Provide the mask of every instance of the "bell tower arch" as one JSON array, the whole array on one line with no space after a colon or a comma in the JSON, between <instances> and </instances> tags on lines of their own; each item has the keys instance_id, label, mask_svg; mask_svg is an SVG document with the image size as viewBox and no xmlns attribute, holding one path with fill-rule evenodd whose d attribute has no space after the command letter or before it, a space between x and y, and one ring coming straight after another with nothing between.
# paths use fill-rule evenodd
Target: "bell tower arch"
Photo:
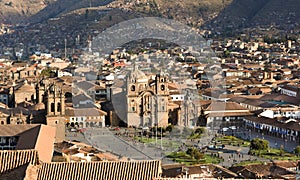
<instances>
[{"instance_id":1,"label":"bell tower arch","mask_svg":"<svg viewBox=\"0 0 300 180\"><path fill-rule=\"evenodd\" d=\"M46 120L47 124L56 128L56 133L55 142L62 142L65 138L65 94L61 87L58 86L54 83L50 83L45 89L45 98L46 116Z\"/></svg>"}]
</instances>

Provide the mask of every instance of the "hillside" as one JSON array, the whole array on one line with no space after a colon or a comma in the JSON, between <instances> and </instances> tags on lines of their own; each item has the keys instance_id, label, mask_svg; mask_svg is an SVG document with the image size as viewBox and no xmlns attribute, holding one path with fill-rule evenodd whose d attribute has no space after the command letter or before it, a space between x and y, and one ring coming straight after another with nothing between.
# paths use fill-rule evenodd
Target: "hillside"
<instances>
[{"instance_id":1,"label":"hillside","mask_svg":"<svg viewBox=\"0 0 300 180\"><path fill-rule=\"evenodd\" d=\"M46 7L36 14L29 18L28 18L26 22L31 23L31 24L41 22L49 19L50 18L54 18L73 11L84 8L93 7L103 6L108 4L113 0L58 0L55 2L50 4Z\"/></svg>"},{"instance_id":2,"label":"hillside","mask_svg":"<svg viewBox=\"0 0 300 180\"><path fill-rule=\"evenodd\" d=\"M139 1L129 0L118 0L111 3L109 7L115 8L119 8L132 11L144 13L151 16L152 15L166 18L173 19L180 21L192 26L198 26L209 20L210 20L217 16L222 9L230 4L233 0L192 0L194 1L186 0L143 0Z\"/></svg>"},{"instance_id":3,"label":"hillside","mask_svg":"<svg viewBox=\"0 0 300 180\"><path fill-rule=\"evenodd\" d=\"M115 9L119 9L125 12L134 12L148 16L156 16L173 19L183 22L191 26L198 27L203 26L204 28L218 30L226 30L230 31L236 29L261 25L279 24L285 26L296 25L300 23L300 12L299 14L300 5L299 0L138 0L52 0L0 0L0 22L12 23L13 24L23 22L33 24L40 22L46 21L51 18L58 17L65 14L71 14L75 10L86 8L91 6L95 7L104 6Z\"/></svg>"},{"instance_id":4,"label":"hillside","mask_svg":"<svg viewBox=\"0 0 300 180\"><path fill-rule=\"evenodd\" d=\"M68 13L74 10L82 8L102 6L108 5L109 7L137 12L152 16L162 16L168 18L172 18L184 21L191 25L198 25L218 15L222 8L230 4L232 0L195 0L191 1L187 0L142 0L138 1L134 0L62 0L0 0L0 23L16 24L21 22L33 24L47 20L51 18L57 17L63 14Z\"/></svg>"},{"instance_id":5,"label":"hillside","mask_svg":"<svg viewBox=\"0 0 300 180\"><path fill-rule=\"evenodd\" d=\"M217 17L210 21L207 21L203 26L208 29L212 29L218 31L228 31L226 32L237 30L242 28L253 27L261 26L261 27L273 25L274 26L278 26L282 29L289 29L300 25L300 12L299 14L300 5L299 0L249 0L245 1L241 0L234 0L231 4L224 9Z\"/></svg>"},{"instance_id":6,"label":"hillside","mask_svg":"<svg viewBox=\"0 0 300 180\"><path fill-rule=\"evenodd\" d=\"M48 6L51 3L55 1L55 0L6 0L0 0L0 23L14 24L19 22L37 13L41 10Z\"/></svg>"},{"instance_id":7,"label":"hillside","mask_svg":"<svg viewBox=\"0 0 300 180\"><path fill-rule=\"evenodd\" d=\"M47 20L50 18L56 17L62 14L78 9L86 7L94 6L98 6L105 5L111 2L111 0L0 0L0 23L11 24L24 23L28 23L32 24Z\"/></svg>"}]
</instances>

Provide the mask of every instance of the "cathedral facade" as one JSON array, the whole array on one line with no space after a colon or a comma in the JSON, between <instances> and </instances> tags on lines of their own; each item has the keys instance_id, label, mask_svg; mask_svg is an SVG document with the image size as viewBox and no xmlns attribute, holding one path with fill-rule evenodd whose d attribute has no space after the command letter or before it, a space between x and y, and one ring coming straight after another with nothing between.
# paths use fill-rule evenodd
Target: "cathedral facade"
<instances>
[{"instance_id":1,"label":"cathedral facade","mask_svg":"<svg viewBox=\"0 0 300 180\"><path fill-rule=\"evenodd\" d=\"M170 96L168 85L169 80L167 76L162 73L155 75L147 76L141 71L135 67L133 71L127 76L125 92L126 94L126 109L127 113L126 120L127 126L143 127L162 126L168 126L168 104Z\"/></svg>"}]
</instances>

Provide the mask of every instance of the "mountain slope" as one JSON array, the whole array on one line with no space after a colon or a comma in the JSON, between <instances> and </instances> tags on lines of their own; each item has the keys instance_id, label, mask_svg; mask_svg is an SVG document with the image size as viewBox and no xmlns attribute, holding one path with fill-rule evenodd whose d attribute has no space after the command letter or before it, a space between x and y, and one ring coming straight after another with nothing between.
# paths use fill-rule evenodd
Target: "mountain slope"
<instances>
[{"instance_id":1,"label":"mountain slope","mask_svg":"<svg viewBox=\"0 0 300 180\"><path fill-rule=\"evenodd\" d=\"M78 9L91 6L98 6L105 5L111 2L113 0L0 0L0 23L10 24L25 23L31 23L31 24L39 22L48 20L50 18L56 17L61 14L66 13Z\"/></svg>"},{"instance_id":2,"label":"mountain slope","mask_svg":"<svg viewBox=\"0 0 300 180\"><path fill-rule=\"evenodd\" d=\"M51 3L55 1L56 0L0 0L0 23L14 24L19 22L35 14L41 10L46 7Z\"/></svg>"},{"instance_id":3,"label":"mountain slope","mask_svg":"<svg viewBox=\"0 0 300 180\"><path fill-rule=\"evenodd\" d=\"M58 0L55 2L50 4L45 8L28 19L25 21L32 24L35 23L41 22L49 19L50 18L58 17L58 16L75 10L92 6L94 7L101 6L105 5L111 2L113 0Z\"/></svg>"},{"instance_id":4,"label":"mountain slope","mask_svg":"<svg viewBox=\"0 0 300 180\"><path fill-rule=\"evenodd\" d=\"M203 26L209 29L213 29L219 31L230 31L243 28L252 27L262 26L279 25L282 29L287 29L291 26L299 26L300 20L300 12L299 14L300 5L299 0L246 0L248 1L240 0L234 0L231 4L224 9L217 17L212 20L208 22Z\"/></svg>"},{"instance_id":5,"label":"mountain slope","mask_svg":"<svg viewBox=\"0 0 300 180\"><path fill-rule=\"evenodd\" d=\"M201 27L209 30L220 31L225 31L229 32L243 28L270 25L281 25L285 30L295 26L299 26L300 22L300 5L299 0L137 0L51 0L0 0L0 24L3 22L15 24L20 22L33 24L47 21L51 18L62 16L67 16L75 12L79 9L86 8L91 6L96 7L102 6L123 11L125 17L127 12L136 13L143 16L156 16L173 19L180 21L194 27ZM116 16L112 14L108 16Z\"/></svg>"}]
</instances>

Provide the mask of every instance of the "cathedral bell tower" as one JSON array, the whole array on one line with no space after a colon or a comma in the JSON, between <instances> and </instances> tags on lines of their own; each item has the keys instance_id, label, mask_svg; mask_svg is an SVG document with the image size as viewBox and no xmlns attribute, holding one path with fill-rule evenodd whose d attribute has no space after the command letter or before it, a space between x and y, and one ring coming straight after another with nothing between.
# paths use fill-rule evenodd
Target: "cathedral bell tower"
<instances>
[{"instance_id":1,"label":"cathedral bell tower","mask_svg":"<svg viewBox=\"0 0 300 180\"><path fill-rule=\"evenodd\" d=\"M59 87L52 83L46 88L45 93L45 99L46 117L47 125L51 126L56 127L56 136L55 140L56 142L60 142L64 140L65 138L65 96L63 90Z\"/></svg>"}]
</instances>

